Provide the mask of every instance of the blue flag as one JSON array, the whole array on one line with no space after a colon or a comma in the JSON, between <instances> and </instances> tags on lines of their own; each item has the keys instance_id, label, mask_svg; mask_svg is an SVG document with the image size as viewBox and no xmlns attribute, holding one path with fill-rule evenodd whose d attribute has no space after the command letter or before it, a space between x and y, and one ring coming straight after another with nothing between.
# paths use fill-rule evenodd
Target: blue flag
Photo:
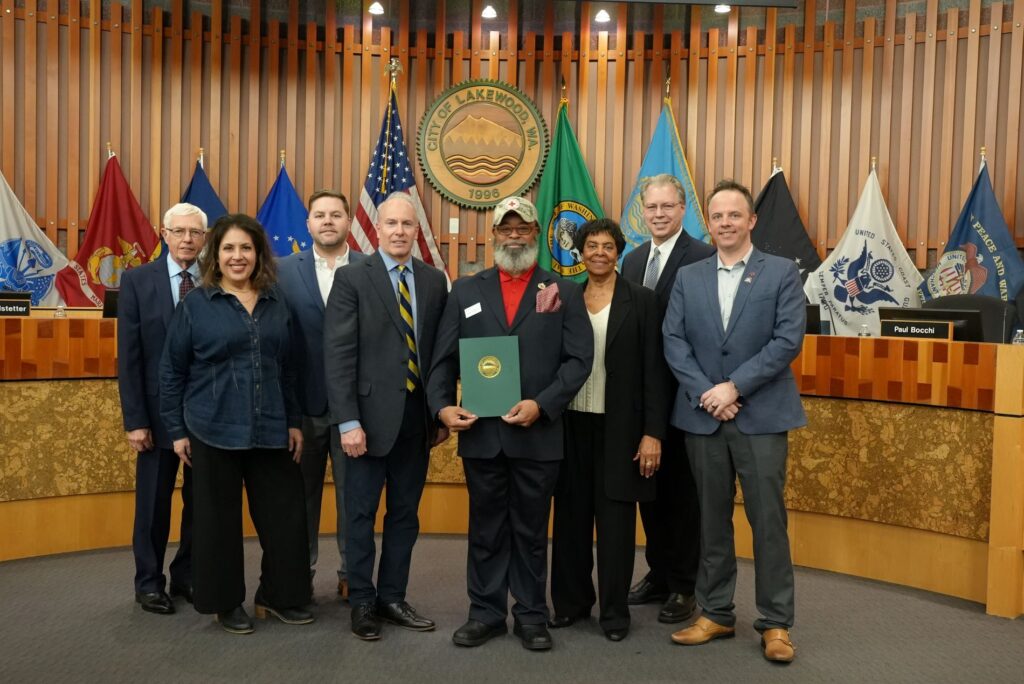
<instances>
[{"instance_id":1,"label":"blue flag","mask_svg":"<svg viewBox=\"0 0 1024 684\"><path fill-rule=\"evenodd\" d=\"M711 241L706 227L699 199L694 186L672 110L670 100L666 98L650 145L645 156L632 193L625 205L620 223L627 242L623 255L650 239L650 234L644 222L639 190L641 183L645 178L665 173L675 176L682 184L686 194L686 209L683 220L683 229L691 236L704 242Z\"/></svg>"},{"instance_id":2,"label":"blue flag","mask_svg":"<svg viewBox=\"0 0 1024 684\"><path fill-rule=\"evenodd\" d=\"M189 203L202 209L207 216L209 225L213 225L218 219L228 213L225 207L213 188L201 163L197 161L192 179L181 197L181 202Z\"/></svg>"},{"instance_id":3,"label":"blue flag","mask_svg":"<svg viewBox=\"0 0 1024 684\"><path fill-rule=\"evenodd\" d=\"M275 255L282 256L311 247L312 241L306 226L307 211L292 183L283 164L277 178L260 209L256 217L266 231Z\"/></svg>"},{"instance_id":4,"label":"blue flag","mask_svg":"<svg viewBox=\"0 0 1024 684\"><path fill-rule=\"evenodd\" d=\"M919 287L923 297L927 299L956 294L978 294L1013 301L1024 282L1024 266L997 201L985 163L981 169L935 269Z\"/></svg>"}]
</instances>

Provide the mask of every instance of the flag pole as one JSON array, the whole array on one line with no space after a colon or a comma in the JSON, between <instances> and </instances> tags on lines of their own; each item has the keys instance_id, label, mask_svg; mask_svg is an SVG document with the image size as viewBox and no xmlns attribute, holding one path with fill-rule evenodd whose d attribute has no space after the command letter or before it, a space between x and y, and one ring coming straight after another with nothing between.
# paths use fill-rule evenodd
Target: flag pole
<instances>
[{"instance_id":1,"label":"flag pole","mask_svg":"<svg viewBox=\"0 0 1024 684\"><path fill-rule=\"evenodd\" d=\"M198 162L201 168L205 168L204 159L204 148L200 147L198 151Z\"/></svg>"},{"instance_id":2,"label":"flag pole","mask_svg":"<svg viewBox=\"0 0 1024 684\"><path fill-rule=\"evenodd\" d=\"M286 159L286 150L282 148L279 152L280 165L283 169L285 167Z\"/></svg>"},{"instance_id":3,"label":"flag pole","mask_svg":"<svg viewBox=\"0 0 1024 684\"><path fill-rule=\"evenodd\" d=\"M877 156L871 156L870 161L870 169L873 173L877 171L877 160L878 160Z\"/></svg>"},{"instance_id":4,"label":"flag pole","mask_svg":"<svg viewBox=\"0 0 1024 684\"><path fill-rule=\"evenodd\" d=\"M981 158L979 172L981 167L982 169L987 163L987 146L981 146L979 153Z\"/></svg>"},{"instance_id":5,"label":"flag pole","mask_svg":"<svg viewBox=\"0 0 1024 684\"><path fill-rule=\"evenodd\" d=\"M106 147L108 155L108 160L116 155L114 153L112 150L112 144L109 140L106 144Z\"/></svg>"},{"instance_id":6,"label":"flag pole","mask_svg":"<svg viewBox=\"0 0 1024 684\"><path fill-rule=\"evenodd\" d=\"M782 170L778 163L778 156L773 156L771 161L772 167L770 177Z\"/></svg>"}]
</instances>

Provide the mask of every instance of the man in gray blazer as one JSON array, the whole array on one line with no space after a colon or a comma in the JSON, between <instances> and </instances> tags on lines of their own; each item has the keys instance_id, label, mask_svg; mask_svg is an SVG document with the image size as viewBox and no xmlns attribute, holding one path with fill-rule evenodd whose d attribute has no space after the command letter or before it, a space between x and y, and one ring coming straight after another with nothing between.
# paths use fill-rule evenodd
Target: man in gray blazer
<instances>
[{"instance_id":1,"label":"man in gray blazer","mask_svg":"<svg viewBox=\"0 0 1024 684\"><path fill-rule=\"evenodd\" d=\"M300 465L304 478L311 573L312 578L318 558L318 541L324 478L328 457L331 462L337 513L336 538L340 559L338 574L338 592L344 599L348 594L345 536L346 518L343 514L343 494L345 478L345 461L336 427L329 419L324 368L323 337L325 305L338 269L364 259L365 255L350 249L347 243L351 222L349 203L345 195L324 189L311 195L308 202L307 228L313 240L312 249L288 255L278 261L279 284L286 297L294 323L297 372L303 416L303 451Z\"/></svg>"},{"instance_id":2,"label":"man in gray blazer","mask_svg":"<svg viewBox=\"0 0 1024 684\"><path fill-rule=\"evenodd\" d=\"M679 623L690 617L696 608L694 594L699 554L699 512L694 481L686 453L683 432L670 426L662 448L663 453L656 463L656 496L654 500L639 502L639 508L646 537L645 555L650 571L629 590L629 604L635 605L658 601L663 603L657 618L661 623ZM688 236L682 225L687 208L685 191L679 179L670 174L659 174L643 180L640 193L644 221L652 238L625 256L622 267L623 278L653 290L657 297L660 316L664 316L677 272L680 268L711 256L716 248Z\"/></svg>"},{"instance_id":3,"label":"man in gray blazer","mask_svg":"<svg viewBox=\"0 0 1024 684\"><path fill-rule=\"evenodd\" d=\"M342 449L347 457L344 500L348 526L347 550L352 633L363 641L381 638L381 620L415 631L434 630L434 622L419 615L405 600L412 550L419 531L418 508L425 482L431 445L446 439L447 432L439 429L428 412L424 388L426 369L431 365L438 324L447 299L447 282L444 273L411 255L420 228L414 203L408 194L396 191L377 208L378 251L360 262L337 271L325 314L324 356L331 421L339 425ZM375 561L374 522L385 483L387 495L377 583L373 582Z\"/></svg>"},{"instance_id":4,"label":"man in gray blazer","mask_svg":"<svg viewBox=\"0 0 1024 684\"><path fill-rule=\"evenodd\" d=\"M787 431L807 424L791 365L801 350L805 323L805 302L798 270L791 261L760 252L753 247L750 236L756 222L750 190L733 181L720 181L710 193L707 203L710 230L719 254L679 270L663 326L666 358L679 383L671 423L686 432L686 446L697 485L700 506L702 546L695 593L703 613L694 624L671 635L674 642L692 646L735 635L734 597L736 566L732 521L736 475L740 480L747 517L753 531L758 618L753 625L762 635L763 654L770 661L790 662L796 655L788 634L794 619L794 585L784 498L787 452Z\"/></svg>"}]
</instances>

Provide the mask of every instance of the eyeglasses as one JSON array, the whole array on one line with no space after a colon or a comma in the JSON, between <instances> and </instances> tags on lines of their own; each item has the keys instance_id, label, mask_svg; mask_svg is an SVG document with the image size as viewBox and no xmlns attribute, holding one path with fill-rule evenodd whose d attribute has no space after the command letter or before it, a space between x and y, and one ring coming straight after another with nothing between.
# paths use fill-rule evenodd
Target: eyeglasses
<instances>
[{"instance_id":1,"label":"eyeglasses","mask_svg":"<svg viewBox=\"0 0 1024 684\"><path fill-rule=\"evenodd\" d=\"M643 208L645 212L656 213L666 213L671 211L680 206L681 202L677 202L673 203L653 204L646 204Z\"/></svg>"},{"instance_id":2,"label":"eyeglasses","mask_svg":"<svg viewBox=\"0 0 1024 684\"><path fill-rule=\"evenodd\" d=\"M519 237L525 237L530 235L535 230L534 226L526 224L526 225L511 226L505 225L499 225L494 227L494 231L499 235L503 237L509 237L514 234Z\"/></svg>"},{"instance_id":3,"label":"eyeglasses","mask_svg":"<svg viewBox=\"0 0 1024 684\"><path fill-rule=\"evenodd\" d=\"M190 237L194 239L199 239L205 236L206 232L205 230L197 229L171 228L173 229L166 229L169 234L178 239L183 238L187 232Z\"/></svg>"}]
</instances>

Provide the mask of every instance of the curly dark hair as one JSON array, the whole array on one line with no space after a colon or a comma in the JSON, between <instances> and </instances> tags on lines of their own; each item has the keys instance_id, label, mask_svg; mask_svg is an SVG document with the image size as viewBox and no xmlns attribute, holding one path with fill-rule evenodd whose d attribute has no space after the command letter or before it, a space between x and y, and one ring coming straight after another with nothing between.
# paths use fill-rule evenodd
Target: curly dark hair
<instances>
[{"instance_id":1,"label":"curly dark hair","mask_svg":"<svg viewBox=\"0 0 1024 684\"><path fill-rule=\"evenodd\" d=\"M626 241L623 233L618 223L611 219L605 218L600 218L586 223L577 229L575 237L575 247L581 254L587 238L592 235L603 233L607 234L614 240L618 254L621 255L625 248Z\"/></svg>"},{"instance_id":2,"label":"curly dark hair","mask_svg":"<svg viewBox=\"0 0 1024 684\"><path fill-rule=\"evenodd\" d=\"M250 280L257 291L264 292L277 282L276 263L265 230L257 220L245 214L228 214L217 220L208 234L206 247L200 260L201 284L206 287L220 287L222 275L219 264L219 250L226 234L231 228L237 228L243 231L252 239L256 252L256 261Z\"/></svg>"}]
</instances>

